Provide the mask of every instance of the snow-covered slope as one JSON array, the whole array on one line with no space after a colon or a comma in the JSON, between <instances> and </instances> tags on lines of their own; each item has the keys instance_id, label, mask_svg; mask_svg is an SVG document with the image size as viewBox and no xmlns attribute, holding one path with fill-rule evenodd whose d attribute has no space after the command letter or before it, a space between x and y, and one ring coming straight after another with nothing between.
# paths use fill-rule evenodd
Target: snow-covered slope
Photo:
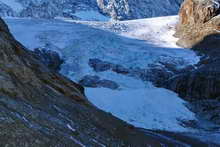
<instances>
[{"instance_id":1,"label":"snow-covered slope","mask_svg":"<svg viewBox=\"0 0 220 147\"><path fill-rule=\"evenodd\" d=\"M191 120L195 119L194 114L187 109L184 104L185 102L178 97L175 93L161 88L156 88L149 82L144 82L137 78L118 74L110 71L100 72L96 72L88 65L89 59L96 58L116 64L122 65L127 68L133 67L147 69L149 64L160 64L161 61L172 62L181 67L196 63L199 59L194 52L186 49L178 48L174 43L176 39L172 37L173 27L178 17L163 17L159 18L117 22L96 22L88 21L56 20L51 21L47 20L25 19L5 19L15 37L27 47L31 49L39 47L43 47L57 51L66 61L62 68L62 73L75 81L79 81L84 75L97 75L101 78L114 81L120 85L120 90L111 90L102 88L86 89L86 93L89 99L98 107L113 114L126 121L139 127L143 127L149 129L157 129L177 131L186 131L189 130L181 125L181 121Z\"/></svg>"},{"instance_id":2,"label":"snow-covered slope","mask_svg":"<svg viewBox=\"0 0 220 147\"><path fill-rule=\"evenodd\" d=\"M189 128L190 123L197 120L194 114L185 107L186 102L181 99L174 93L168 90L161 88L156 88L151 82L139 80L139 78L116 73L111 71L96 72L88 65L89 59L96 58L126 67L148 69L151 64L161 66L160 62L167 62L175 64L179 68L197 63L199 59L193 51L177 47L175 44L176 39L172 36L175 22L179 19L175 16L162 17L129 21L96 22L92 21L75 21L66 19L62 20L17 19L11 18L5 19L15 37L27 47L31 49L39 47L44 47L59 52L66 62L62 67L62 73L77 82L86 75L96 75L102 78L116 82L121 87L117 90L113 90L104 88L86 88L85 92L89 100L98 107L138 127L142 127L148 129L154 129L183 132L187 132L186 135L192 135L203 140L219 142L219 131L212 128L218 128L206 122L205 124L198 122L196 128Z\"/></svg>"},{"instance_id":3,"label":"snow-covered slope","mask_svg":"<svg viewBox=\"0 0 220 147\"><path fill-rule=\"evenodd\" d=\"M153 87L146 87L134 89L130 89L118 91L114 91L109 89L100 88L98 89L90 88L86 89L86 93L90 101L95 104L99 108L111 113L116 116L120 118L137 127L151 129L171 131L190 131L179 124L183 123L180 121L191 120L195 120L194 114L187 109L184 105L185 102L182 100L174 93L165 89L157 88Z\"/></svg>"},{"instance_id":4,"label":"snow-covered slope","mask_svg":"<svg viewBox=\"0 0 220 147\"><path fill-rule=\"evenodd\" d=\"M0 0L0 16L5 16L28 17L48 18L61 17L65 17L75 19L91 20L91 15L95 14L96 18L93 20L100 20L102 21L108 18L118 19L122 20L129 19L145 18L148 17L169 15L173 14L177 14L180 5L183 0L168 0L164 1L158 0L61 0L4 0ZM89 19L86 18L89 17Z\"/></svg>"}]
</instances>

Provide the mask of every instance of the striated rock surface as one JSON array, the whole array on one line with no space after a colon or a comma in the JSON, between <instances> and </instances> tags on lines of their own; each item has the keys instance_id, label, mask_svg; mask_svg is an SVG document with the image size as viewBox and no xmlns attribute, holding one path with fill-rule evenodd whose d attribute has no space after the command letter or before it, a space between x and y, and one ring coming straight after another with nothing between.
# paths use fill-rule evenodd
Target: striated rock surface
<instances>
[{"instance_id":1,"label":"striated rock surface","mask_svg":"<svg viewBox=\"0 0 220 147\"><path fill-rule=\"evenodd\" d=\"M184 70L183 72L176 75L165 82L166 87L180 94L181 97L191 100L198 99L196 100L207 99L218 99L220 96L220 67L219 69L220 61L220 57L219 59L220 51L220 35L218 34L212 34L214 35L207 36L199 43L194 46L193 49L197 51L202 57L200 62L194 66L194 68Z\"/></svg>"},{"instance_id":2,"label":"striated rock surface","mask_svg":"<svg viewBox=\"0 0 220 147\"><path fill-rule=\"evenodd\" d=\"M179 12L179 23L176 28L176 32L175 36L179 38L177 44L181 46L186 48L190 48L192 47L204 39L205 36L217 33L219 33L220 29L220 1L216 0L185 0L182 4L182 5Z\"/></svg>"},{"instance_id":3,"label":"striated rock surface","mask_svg":"<svg viewBox=\"0 0 220 147\"><path fill-rule=\"evenodd\" d=\"M198 54L202 55L201 61L192 68L190 69L186 69L181 73L177 74L171 78L166 81L163 86L179 94L179 96L183 98L192 102L190 108L196 113L204 119L211 121L215 123L220 124L220 114L219 116L220 108L219 109L220 101L220 62L220 34L214 34L205 37L202 41L195 45L192 49L197 50Z\"/></svg>"},{"instance_id":4,"label":"striated rock surface","mask_svg":"<svg viewBox=\"0 0 220 147\"><path fill-rule=\"evenodd\" d=\"M219 57L220 53L220 40L220 32L220 0L185 0L182 5L179 14L180 19L176 29L176 33L175 36L179 37L179 41L177 43L181 46L189 48L196 50L198 54L202 57L200 62L193 68L187 69L181 73L176 75L165 82L165 87L179 93L180 96L189 100L216 99L220 97L219 87L220 75L220 67L219 69L220 61Z\"/></svg>"},{"instance_id":5,"label":"striated rock surface","mask_svg":"<svg viewBox=\"0 0 220 147\"><path fill-rule=\"evenodd\" d=\"M182 70L182 72L177 73L162 84L162 86L176 92L181 97L191 102L190 109L204 119L215 123L220 124L219 106L220 102L220 67L219 69L220 61L219 57L220 53L220 0L185 0L182 5L179 14L179 22L176 27L176 31L175 36L179 38L177 44L181 46L186 48L190 48L196 51L201 57L200 62L193 67Z\"/></svg>"}]
</instances>

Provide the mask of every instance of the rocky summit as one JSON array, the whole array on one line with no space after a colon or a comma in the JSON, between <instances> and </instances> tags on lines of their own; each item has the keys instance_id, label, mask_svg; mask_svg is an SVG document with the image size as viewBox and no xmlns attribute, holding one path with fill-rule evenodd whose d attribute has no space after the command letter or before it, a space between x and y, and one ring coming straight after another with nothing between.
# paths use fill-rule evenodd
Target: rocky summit
<instances>
[{"instance_id":1,"label":"rocky summit","mask_svg":"<svg viewBox=\"0 0 220 147\"><path fill-rule=\"evenodd\" d=\"M176 28L176 30L175 37L179 38L177 44L181 46L186 48L190 48L192 47L204 39L204 37L212 34L219 33L220 27L220 1L218 0L185 0L182 5L179 12L179 23Z\"/></svg>"}]
</instances>

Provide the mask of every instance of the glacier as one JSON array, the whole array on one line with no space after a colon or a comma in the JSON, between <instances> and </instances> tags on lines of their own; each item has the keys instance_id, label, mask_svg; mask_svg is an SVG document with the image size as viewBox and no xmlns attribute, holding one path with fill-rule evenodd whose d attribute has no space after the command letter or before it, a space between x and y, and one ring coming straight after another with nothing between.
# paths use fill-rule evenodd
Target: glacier
<instances>
[{"instance_id":1,"label":"glacier","mask_svg":"<svg viewBox=\"0 0 220 147\"><path fill-rule=\"evenodd\" d=\"M64 58L65 62L62 68L61 73L77 82L85 75L97 75L103 78L117 82L120 86L120 90L111 90L102 88L86 89L86 94L89 100L98 107L113 114L126 121L139 127L150 129L180 131L187 131L178 120L191 120L196 119L193 113L186 108L185 104L186 102L181 99L174 93L168 90L154 87L150 82L145 82L135 78L117 74L109 71L97 73L91 69L88 64L89 59L93 58L97 58L127 67L135 67L148 68L148 64L159 64L160 61L174 62L181 68L185 66L194 64L199 61L199 57L192 51L180 48L175 45L175 39L172 35L175 23L179 19L175 16L169 17L162 17L147 19L143 19L131 21L111 21L107 22L89 21L81 21L66 19L49 20L10 18L5 19L9 26L11 31L18 41L22 42L27 48L32 49L42 47L56 51ZM162 36L166 34L169 36Z\"/></svg>"},{"instance_id":2,"label":"glacier","mask_svg":"<svg viewBox=\"0 0 220 147\"><path fill-rule=\"evenodd\" d=\"M153 64L160 65L161 60L162 61L175 63L180 68L198 63L200 59L193 51L175 46L176 38L173 37L175 26L178 20L178 16L170 16L166 17L161 17L124 21L91 21L75 20L64 18L57 18L52 20L29 18L4 18L15 38L31 50L41 47L58 52L65 61L60 72L64 75L77 82L85 75L96 75L102 78L116 82L120 85L120 89L114 90L103 88L86 88L85 93L90 102L99 108L114 115L123 120L137 127L147 129L171 131L176 132L180 132L186 135L191 135L200 139L210 140L219 143L218 139L219 135L218 130L213 132L205 131L210 128L201 129L191 128L183 125L181 121L198 121L194 113L189 110L186 106L187 102L178 97L177 93L161 88L157 88L150 82L141 80L137 78L119 74L111 71L95 72L88 64L90 58L95 58L121 65L128 68L133 67L148 69L148 65ZM211 124L207 127L216 127Z\"/></svg>"}]
</instances>

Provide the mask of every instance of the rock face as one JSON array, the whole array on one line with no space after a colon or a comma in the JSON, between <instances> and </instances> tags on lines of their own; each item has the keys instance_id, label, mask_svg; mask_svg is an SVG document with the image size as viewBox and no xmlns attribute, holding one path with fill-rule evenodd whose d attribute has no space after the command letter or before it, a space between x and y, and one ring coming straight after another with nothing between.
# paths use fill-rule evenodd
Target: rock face
<instances>
[{"instance_id":1,"label":"rock face","mask_svg":"<svg viewBox=\"0 0 220 147\"><path fill-rule=\"evenodd\" d=\"M168 15L173 15L177 13L182 0L168 0L164 1L156 0L61 0L63 1L57 0L43 0L39 1L33 0L17 0L12 3L2 0L0 0L0 16L6 16L29 17L52 18L59 16L62 17L67 17L75 19L79 19L75 13L82 11L86 12L87 11L94 11L98 13L103 14L112 18L121 20L142 18L159 16ZM91 14L86 14L89 15Z\"/></svg>"},{"instance_id":2,"label":"rock face","mask_svg":"<svg viewBox=\"0 0 220 147\"><path fill-rule=\"evenodd\" d=\"M220 104L219 100L198 100L200 101L196 101L192 102L190 106L189 107L192 111L196 112L198 115L203 117L203 119L210 120L208 121L214 122L214 123L219 125L220 123Z\"/></svg>"},{"instance_id":3,"label":"rock face","mask_svg":"<svg viewBox=\"0 0 220 147\"><path fill-rule=\"evenodd\" d=\"M175 36L179 38L179 41L176 43L179 45L186 48L190 48L192 47L204 39L204 37L212 34L219 33L220 27L220 1L216 0L185 0L183 3L179 12L179 16L180 18L178 26L177 24L176 32Z\"/></svg>"},{"instance_id":4,"label":"rock face","mask_svg":"<svg viewBox=\"0 0 220 147\"><path fill-rule=\"evenodd\" d=\"M33 54L37 56L38 59L39 57L39 60L45 64L48 68L54 71L59 72L61 68L61 66L64 62L63 58L62 60L61 58L57 52L51 50L47 50L43 48L42 49L40 48L36 48L35 50L34 48Z\"/></svg>"},{"instance_id":5,"label":"rock face","mask_svg":"<svg viewBox=\"0 0 220 147\"><path fill-rule=\"evenodd\" d=\"M115 90L119 88L119 86L116 82L109 80L99 78L101 77L95 76L93 76L87 75L83 77L79 82L82 86L96 88L100 87L109 88L113 90Z\"/></svg>"},{"instance_id":6,"label":"rock face","mask_svg":"<svg viewBox=\"0 0 220 147\"><path fill-rule=\"evenodd\" d=\"M143 81L150 81L156 86L161 86L161 83L162 85L164 81L170 78L174 75L180 72L182 72L182 70L177 70L175 63L171 64L172 63L160 62L161 65L156 65L154 64L150 65L149 64L147 69L142 69L138 67L133 67L127 68L122 65L112 63L98 59L90 59L88 65L96 72L100 72L111 71L116 73L119 74L140 79ZM81 82L85 83L90 83L85 81L85 79L89 79L90 82L91 84L91 80L94 81L99 81L95 75L93 78L84 77ZM84 85L86 86L87 85L83 84ZM117 87L115 86L114 86L115 88Z\"/></svg>"},{"instance_id":7,"label":"rock face","mask_svg":"<svg viewBox=\"0 0 220 147\"><path fill-rule=\"evenodd\" d=\"M220 96L220 67L219 69L220 61L220 57L219 59L220 51L220 36L219 34L216 34L205 37L203 41L194 46L193 49L197 50L203 57L199 63L193 68L191 69L176 75L172 78L171 78L166 82L165 87L174 91L180 94L180 96L189 100L193 100L214 99L218 99Z\"/></svg>"},{"instance_id":8,"label":"rock face","mask_svg":"<svg viewBox=\"0 0 220 147\"><path fill-rule=\"evenodd\" d=\"M185 0L182 5L179 14L180 19L178 24L176 28L176 32L175 36L179 38L177 44L183 47L187 48L191 48L197 51L198 54L202 56L201 61L193 67L189 69L186 69L165 81L162 87L165 87L179 94L179 96L187 100L191 101L191 105L189 106L193 112L194 112L204 119L211 121L215 123L220 124L219 106L220 102L220 67L219 69L220 61L219 57L220 53L220 14L220 0Z\"/></svg>"},{"instance_id":9,"label":"rock face","mask_svg":"<svg viewBox=\"0 0 220 147\"><path fill-rule=\"evenodd\" d=\"M219 42L220 18L220 1L214 0L185 0L182 5L179 13L180 19L176 29L176 36L179 37L179 41L177 43L181 46L189 48L196 50L199 55L203 56L200 62L196 65L195 65L194 69L188 70L169 79L165 84L167 88L179 93L181 97L189 99L189 100L194 99L200 100L203 99L217 99L220 95L219 88L220 82L219 84L220 71L219 67L220 61L219 54L220 56L219 46L220 46Z\"/></svg>"},{"instance_id":10,"label":"rock face","mask_svg":"<svg viewBox=\"0 0 220 147\"><path fill-rule=\"evenodd\" d=\"M194 45L192 49L197 50L198 54L202 55L201 61L192 68L176 75L166 81L163 86L179 94L179 96L187 100L191 101L191 105L189 106L193 112L195 112L200 117L207 120L215 123L219 125L220 123L220 114L219 116L220 109L219 104L220 106L220 90L219 92L220 86L220 57L219 59L220 51L220 34L212 34L207 36L200 42Z\"/></svg>"}]
</instances>

